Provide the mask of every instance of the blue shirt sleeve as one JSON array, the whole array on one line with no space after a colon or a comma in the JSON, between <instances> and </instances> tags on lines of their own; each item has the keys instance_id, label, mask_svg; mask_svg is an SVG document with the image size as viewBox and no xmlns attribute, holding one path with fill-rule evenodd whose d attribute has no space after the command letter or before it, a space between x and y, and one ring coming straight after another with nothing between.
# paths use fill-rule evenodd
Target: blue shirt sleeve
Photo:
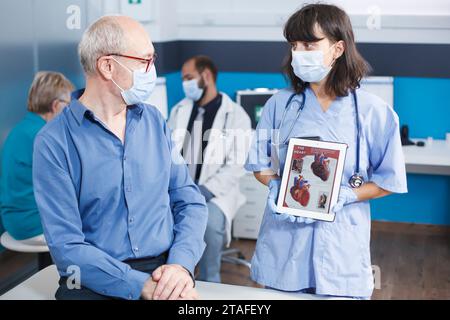
<instances>
[{"instance_id":1,"label":"blue shirt sleeve","mask_svg":"<svg viewBox=\"0 0 450 320\"><path fill-rule=\"evenodd\" d=\"M34 146L33 169L33 181L35 189L35 197L40 213L46 239L53 259L56 264L61 275L68 276L67 269L72 266L78 267L80 271L81 285L99 294L127 299L139 299L145 281L149 278L148 274L131 269L129 265L117 260L98 248L85 241L76 192L68 167L63 149L55 142L46 136L38 135Z\"/></svg>"},{"instance_id":2,"label":"blue shirt sleeve","mask_svg":"<svg viewBox=\"0 0 450 320\"><path fill-rule=\"evenodd\" d=\"M252 142L245 165L245 170L252 172L258 172L270 169L271 167L271 160L270 156L271 148L271 136L274 124L274 114L276 95L273 95L266 103L264 107L259 121L253 137Z\"/></svg>"},{"instance_id":3,"label":"blue shirt sleeve","mask_svg":"<svg viewBox=\"0 0 450 320\"><path fill-rule=\"evenodd\" d=\"M169 188L169 192L171 207L174 219L174 239L170 249L167 264L178 264L182 266L190 272L192 277L196 265L200 259L206 246L204 240L208 215L205 199L196 185L191 178L187 167L183 158L174 146L171 136L170 130L165 123L164 127L166 134L167 142L171 151L171 167Z\"/></svg>"},{"instance_id":4,"label":"blue shirt sleeve","mask_svg":"<svg viewBox=\"0 0 450 320\"><path fill-rule=\"evenodd\" d=\"M387 112L383 114L383 121L380 123L384 123L386 128L384 131L380 128L381 134L377 134L377 139L374 139L370 154L370 161L373 172L369 180L385 190L395 193L407 193L407 188L406 173L404 156L400 138L399 119L396 113L388 106L386 106Z\"/></svg>"}]
</instances>

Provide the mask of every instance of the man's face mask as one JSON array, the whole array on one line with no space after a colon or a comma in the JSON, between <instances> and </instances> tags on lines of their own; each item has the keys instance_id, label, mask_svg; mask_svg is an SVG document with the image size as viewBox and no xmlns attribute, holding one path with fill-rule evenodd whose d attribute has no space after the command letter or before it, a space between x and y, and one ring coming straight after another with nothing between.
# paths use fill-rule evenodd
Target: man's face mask
<instances>
[{"instance_id":1,"label":"man's face mask","mask_svg":"<svg viewBox=\"0 0 450 320\"><path fill-rule=\"evenodd\" d=\"M114 58L111 58L115 61L120 65L132 73L133 79L133 84L131 88L127 90L122 89L113 79L111 79L116 86L120 89L121 93L123 99L127 105L132 105L140 103L147 101L153 92L156 85L157 75L155 65L152 65L151 69L147 72L143 69L136 70L134 71L124 65Z\"/></svg>"},{"instance_id":2,"label":"man's face mask","mask_svg":"<svg viewBox=\"0 0 450 320\"><path fill-rule=\"evenodd\" d=\"M325 78L331 70L333 63L333 61L330 66L323 66L324 58L324 53L321 49L316 51L292 51L292 62L291 64L295 75L303 81L311 83L315 83L319 82ZM334 45L329 48L327 52L332 49Z\"/></svg>"},{"instance_id":3,"label":"man's face mask","mask_svg":"<svg viewBox=\"0 0 450 320\"><path fill-rule=\"evenodd\" d=\"M202 97L205 91L205 89L203 85L201 85L202 80L195 79L191 79L193 80L189 80L183 81L182 86L183 84L183 90L187 98L192 100L195 102L199 101Z\"/></svg>"}]
</instances>

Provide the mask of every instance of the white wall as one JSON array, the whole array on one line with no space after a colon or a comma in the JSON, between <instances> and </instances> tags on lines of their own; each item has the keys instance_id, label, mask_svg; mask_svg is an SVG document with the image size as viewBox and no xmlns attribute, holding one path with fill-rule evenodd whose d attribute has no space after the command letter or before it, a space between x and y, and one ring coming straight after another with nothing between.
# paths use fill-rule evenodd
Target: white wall
<instances>
[{"instance_id":1,"label":"white wall","mask_svg":"<svg viewBox=\"0 0 450 320\"><path fill-rule=\"evenodd\" d=\"M151 22L144 22L143 25L145 26L154 42L162 42L178 40L177 5L177 0L142 0L145 1L149 1L152 12L148 12L151 18ZM121 14L121 0L88 0L94 12L98 7L102 7L100 11L104 14ZM92 14L90 22L94 21L96 17Z\"/></svg>"},{"instance_id":2,"label":"white wall","mask_svg":"<svg viewBox=\"0 0 450 320\"><path fill-rule=\"evenodd\" d=\"M211 39L234 40L271 40L276 41L283 40L282 33L282 28L289 15L302 6L303 1L293 0L272 1L266 0L225 0L221 1L197 0L177 0L179 27L179 38L184 39ZM450 0L336 0L332 0L327 3L333 3L345 9L350 16L355 30L357 41L362 42L419 43L450 43ZM367 27L369 23L371 30Z\"/></svg>"},{"instance_id":3,"label":"white wall","mask_svg":"<svg viewBox=\"0 0 450 320\"><path fill-rule=\"evenodd\" d=\"M145 24L154 42L163 42L177 40L231 40L260 41L283 41L282 31L284 23L293 12L302 6L305 1L291 0L220 0L142 0L151 2L151 13L152 21ZM351 18L357 41L362 42L417 43L433 43L450 44L450 0L331 0L327 2L335 4L346 10ZM109 13L120 13L120 0L88 0L89 4L93 9L89 10L91 19L95 17L98 12Z\"/></svg>"}]
</instances>

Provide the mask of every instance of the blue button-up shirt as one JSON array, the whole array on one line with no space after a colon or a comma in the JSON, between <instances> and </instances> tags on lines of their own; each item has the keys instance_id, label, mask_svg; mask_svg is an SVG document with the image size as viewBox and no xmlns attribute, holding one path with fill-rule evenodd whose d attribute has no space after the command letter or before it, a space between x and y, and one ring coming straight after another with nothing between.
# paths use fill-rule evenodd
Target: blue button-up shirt
<instances>
[{"instance_id":1,"label":"blue button-up shirt","mask_svg":"<svg viewBox=\"0 0 450 320\"><path fill-rule=\"evenodd\" d=\"M36 201L41 215L45 235L52 256L61 276L70 276L70 271L80 267L81 285L101 294L128 299L139 299L145 281L149 278L149 274L132 269L124 260L157 256L169 250L167 264L180 264L193 274L194 268L201 256L205 247L203 239L207 220L207 211L204 199L191 178L181 155L174 150L166 123L156 108L146 105L134 105L127 108L125 144L118 138L89 110L77 100L73 100L63 112L40 131L34 144L33 174Z\"/></svg>"}]
</instances>

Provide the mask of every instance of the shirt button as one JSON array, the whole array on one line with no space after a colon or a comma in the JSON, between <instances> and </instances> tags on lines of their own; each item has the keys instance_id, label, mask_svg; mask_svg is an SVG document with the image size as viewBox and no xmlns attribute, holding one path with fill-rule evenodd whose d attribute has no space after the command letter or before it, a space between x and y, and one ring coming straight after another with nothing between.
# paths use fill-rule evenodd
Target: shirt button
<instances>
[{"instance_id":1,"label":"shirt button","mask_svg":"<svg viewBox=\"0 0 450 320\"><path fill-rule=\"evenodd\" d=\"M129 219L129 222L132 223L134 222L134 218L133 217Z\"/></svg>"},{"instance_id":2,"label":"shirt button","mask_svg":"<svg viewBox=\"0 0 450 320\"><path fill-rule=\"evenodd\" d=\"M125 157L124 155L123 160L126 161L127 159L126 155Z\"/></svg>"},{"instance_id":3,"label":"shirt button","mask_svg":"<svg viewBox=\"0 0 450 320\"><path fill-rule=\"evenodd\" d=\"M137 248L136 246L133 250L136 252L140 251L139 250L138 246Z\"/></svg>"}]
</instances>

